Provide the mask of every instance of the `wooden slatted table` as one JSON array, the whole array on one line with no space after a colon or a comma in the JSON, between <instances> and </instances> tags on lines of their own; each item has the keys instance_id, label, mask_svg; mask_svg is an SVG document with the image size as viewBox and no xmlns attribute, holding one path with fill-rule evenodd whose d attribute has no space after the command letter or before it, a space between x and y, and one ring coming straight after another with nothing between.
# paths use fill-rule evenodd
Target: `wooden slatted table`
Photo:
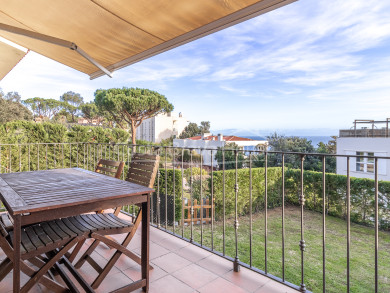
<instances>
[{"instance_id":1,"label":"wooden slatted table","mask_svg":"<svg viewBox=\"0 0 390 293\"><path fill-rule=\"evenodd\" d=\"M21 226L80 214L94 211L103 210L115 207L142 203L142 246L141 253L143 290L148 291L149 283L149 231L150 209L150 194L155 190L143 186L78 168L58 169L39 171L14 173L0 174L0 198L14 221L14 258L13 283L14 292L20 292L20 258Z\"/></svg>"}]
</instances>

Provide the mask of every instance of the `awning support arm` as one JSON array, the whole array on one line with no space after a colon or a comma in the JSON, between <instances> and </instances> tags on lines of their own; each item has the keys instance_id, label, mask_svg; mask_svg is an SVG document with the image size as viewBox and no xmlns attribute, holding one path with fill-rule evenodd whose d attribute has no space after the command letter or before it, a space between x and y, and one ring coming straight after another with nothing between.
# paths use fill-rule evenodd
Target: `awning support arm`
<instances>
[{"instance_id":1,"label":"awning support arm","mask_svg":"<svg viewBox=\"0 0 390 293\"><path fill-rule=\"evenodd\" d=\"M83 50L75 44L75 43L54 37L35 32L16 27L0 23L0 30L1 30L16 34L39 40L74 50L87 60L106 74L110 77L112 77L112 73L109 71L90 56Z\"/></svg>"}]
</instances>

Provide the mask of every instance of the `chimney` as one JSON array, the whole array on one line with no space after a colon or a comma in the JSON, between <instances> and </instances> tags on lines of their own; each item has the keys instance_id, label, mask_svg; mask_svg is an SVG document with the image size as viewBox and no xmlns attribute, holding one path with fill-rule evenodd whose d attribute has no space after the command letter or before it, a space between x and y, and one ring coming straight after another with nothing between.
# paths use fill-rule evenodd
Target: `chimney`
<instances>
[{"instance_id":1,"label":"chimney","mask_svg":"<svg viewBox=\"0 0 390 293\"><path fill-rule=\"evenodd\" d=\"M222 134L218 134L218 141L223 141L223 135Z\"/></svg>"}]
</instances>

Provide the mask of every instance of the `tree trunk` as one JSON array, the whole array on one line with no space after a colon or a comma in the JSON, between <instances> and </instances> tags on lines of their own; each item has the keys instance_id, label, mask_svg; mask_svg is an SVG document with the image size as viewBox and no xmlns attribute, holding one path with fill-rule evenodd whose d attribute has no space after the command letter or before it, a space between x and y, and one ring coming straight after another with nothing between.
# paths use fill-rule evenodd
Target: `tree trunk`
<instances>
[{"instance_id":1,"label":"tree trunk","mask_svg":"<svg viewBox=\"0 0 390 293\"><path fill-rule=\"evenodd\" d=\"M131 130L132 140L132 144L135 145L136 143L136 128L135 123L132 119L131 124Z\"/></svg>"}]
</instances>

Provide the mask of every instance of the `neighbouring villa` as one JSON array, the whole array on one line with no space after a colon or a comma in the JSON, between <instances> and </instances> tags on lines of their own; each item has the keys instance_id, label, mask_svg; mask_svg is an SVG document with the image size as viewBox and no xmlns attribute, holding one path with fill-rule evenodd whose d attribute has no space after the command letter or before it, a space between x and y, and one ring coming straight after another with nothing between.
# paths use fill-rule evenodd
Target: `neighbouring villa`
<instances>
[{"instance_id":1,"label":"neighbouring villa","mask_svg":"<svg viewBox=\"0 0 390 293\"><path fill-rule=\"evenodd\" d=\"M184 117L181 112L179 113L172 112L168 113L163 113L148 119L145 119L138 128L136 135L137 140L144 140L149 141L155 143L159 143L163 140L172 137L176 137L180 135L183 131L185 127L189 124L189 120Z\"/></svg>"},{"instance_id":2,"label":"neighbouring villa","mask_svg":"<svg viewBox=\"0 0 390 293\"><path fill-rule=\"evenodd\" d=\"M339 132L339 136L337 139L337 154L340 155L363 156L368 156L387 157L390 152L389 127L390 118L382 121L368 120L355 120L351 129L341 130ZM350 173L352 177L365 178L374 178L374 158L361 157L350 157ZM378 159L378 176L379 180L390 181L390 166L385 159ZM337 174L347 175L347 158L343 156L344 157L337 157Z\"/></svg>"},{"instance_id":3,"label":"neighbouring villa","mask_svg":"<svg viewBox=\"0 0 390 293\"><path fill-rule=\"evenodd\" d=\"M217 166L217 160L215 159L215 155L218 149L219 148L228 147L228 143L234 143L244 150L248 151L258 149L265 149L268 145L268 140L255 140L247 138L235 136L223 136L223 134L213 135L208 133L201 136L197 136L184 139L173 139L173 146L176 147L193 148L197 153L202 154L203 158L203 166Z\"/></svg>"}]
</instances>

